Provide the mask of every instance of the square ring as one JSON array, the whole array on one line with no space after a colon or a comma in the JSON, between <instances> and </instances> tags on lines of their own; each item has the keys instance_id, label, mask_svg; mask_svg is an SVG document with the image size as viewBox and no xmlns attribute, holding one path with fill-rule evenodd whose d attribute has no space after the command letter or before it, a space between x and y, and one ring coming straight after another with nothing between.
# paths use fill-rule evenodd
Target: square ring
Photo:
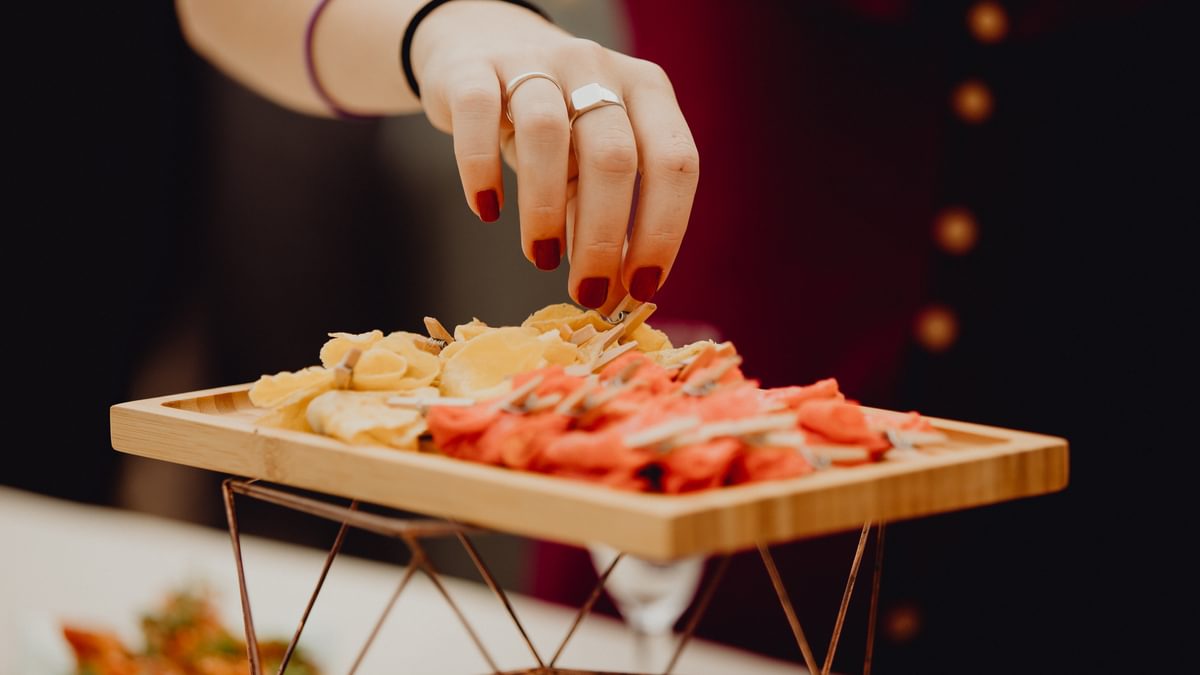
<instances>
[{"instance_id":1,"label":"square ring","mask_svg":"<svg viewBox=\"0 0 1200 675\"><path fill-rule=\"evenodd\" d=\"M578 117L592 110L609 105L616 105L625 108L624 104L616 93L602 86L598 83L590 83L572 91L570 95L570 121L572 125Z\"/></svg>"}]
</instances>

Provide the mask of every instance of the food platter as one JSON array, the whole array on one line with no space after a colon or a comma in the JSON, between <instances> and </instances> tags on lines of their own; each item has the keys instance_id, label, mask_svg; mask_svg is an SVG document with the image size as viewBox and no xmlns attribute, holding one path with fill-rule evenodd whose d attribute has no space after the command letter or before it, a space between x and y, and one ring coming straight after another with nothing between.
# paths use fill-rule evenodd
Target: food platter
<instances>
[{"instance_id":1,"label":"food platter","mask_svg":"<svg viewBox=\"0 0 1200 675\"><path fill-rule=\"evenodd\" d=\"M861 527L864 522L903 520L1053 492L1065 487L1068 480L1068 443L1061 438L929 417L933 427L947 436L946 442L913 451L889 454L885 461L824 471L796 478L728 487L680 495L635 493L564 478L472 463L426 451L406 452L383 446L355 445L314 434L256 425L262 412L250 403L247 384L122 403L111 408L112 447L126 453L366 501L507 532L573 544L600 543L646 558L669 560L693 554L727 552Z\"/></svg>"}]
</instances>

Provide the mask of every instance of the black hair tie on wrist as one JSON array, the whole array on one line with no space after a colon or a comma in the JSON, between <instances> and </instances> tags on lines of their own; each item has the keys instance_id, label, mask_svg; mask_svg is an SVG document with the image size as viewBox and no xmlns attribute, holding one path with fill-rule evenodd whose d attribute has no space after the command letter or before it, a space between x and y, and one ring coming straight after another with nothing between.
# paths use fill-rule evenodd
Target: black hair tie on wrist
<instances>
[{"instance_id":1,"label":"black hair tie on wrist","mask_svg":"<svg viewBox=\"0 0 1200 675\"><path fill-rule=\"evenodd\" d=\"M415 33L421 22L433 11L451 0L430 0L418 10L410 21L403 36L400 51L400 57L402 68L408 84L416 97L420 100L420 88L415 75L411 61L410 52ZM531 11L550 21L549 17L543 10L524 0L499 0L522 7Z\"/></svg>"}]
</instances>

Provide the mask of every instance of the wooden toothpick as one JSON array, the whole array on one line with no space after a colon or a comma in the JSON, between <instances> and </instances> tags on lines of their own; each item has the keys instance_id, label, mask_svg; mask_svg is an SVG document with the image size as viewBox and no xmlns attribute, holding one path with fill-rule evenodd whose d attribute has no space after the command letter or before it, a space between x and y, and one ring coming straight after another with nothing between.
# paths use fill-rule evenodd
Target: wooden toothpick
<instances>
[{"instance_id":1,"label":"wooden toothpick","mask_svg":"<svg viewBox=\"0 0 1200 675\"><path fill-rule=\"evenodd\" d=\"M392 407L410 408L415 409L423 414L427 413L429 408L433 406L460 407L470 407L476 403L475 399L456 397L428 397L396 395L385 399L385 404Z\"/></svg>"},{"instance_id":2,"label":"wooden toothpick","mask_svg":"<svg viewBox=\"0 0 1200 675\"><path fill-rule=\"evenodd\" d=\"M645 428L627 435L623 439L623 443L629 447L636 448L660 445L672 438L701 426L702 418L695 416L684 416L674 418L653 426Z\"/></svg>"},{"instance_id":3,"label":"wooden toothpick","mask_svg":"<svg viewBox=\"0 0 1200 675\"><path fill-rule=\"evenodd\" d=\"M581 328L573 332L570 337L569 342L578 346L583 344L595 336L597 332L594 326L590 323L585 325Z\"/></svg>"},{"instance_id":4,"label":"wooden toothpick","mask_svg":"<svg viewBox=\"0 0 1200 675\"><path fill-rule=\"evenodd\" d=\"M412 339L414 344L418 349L436 355L440 354L443 349L447 346L446 342L432 337L414 336Z\"/></svg>"},{"instance_id":5,"label":"wooden toothpick","mask_svg":"<svg viewBox=\"0 0 1200 675\"><path fill-rule=\"evenodd\" d=\"M676 375L676 381L686 381L692 374L698 370L706 367L715 361L717 357L717 351L714 345L709 345L703 349L700 353L690 359Z\"/></svg>"},{"instance_id":6,"label":"wooden toothpick","mask_svg":"<svg viewBox=\"0 0 1200 675\"><path fill-rule=\"evenodd\" d=\"M515 408L521 406L525 400L542 382L544 378L540 373L532 377L520 386L515 388L508 394L496 401L495 405L500 408Z\"/></svg>"},{"instance_id":7,"label":"wooden toothpick","mask_svg":"<svg viewBox=\"0 0 1200 675\"><path fill-rule=\"evenodd\" d=\"M424 324L430 337L436 340L439 340L447 344L454 342L455 340L453 336L444 326L439 320L433 317L427 316L424 319Z\"/></svg>"},{"instance_id":8,"label":"wooden toothpick","mask_svg":"<svg viewBox=\"0 0 1200 675\"><path fill-rule=\"evenodd\" d=\"M636 348L637 344L634 342L630 342L608 349L600 354L591 367L592 371L597 371L621 356Z\"/></svg>"},{"instance_id":9,"label":"wooden toothpick","mask_svg":"<svg viewBox=\"0 0 1200 675\"><path fill-rule=\"evenodd\" d=\"M653 314L657 307L654 303L647 302L639 305L623 317L621 323L626 326L626 334L630 335L639 327Z\"/></svg>"},{"instance_id":10,"label":"wooden toothpick","mask_svg":"<svg viewBox=\"0 0 1200 675\"><path fill-rule=\"evenodd\" d=\"M334 380L335 388L340 389L348 389L352 381L353 370L362 354L361 350L357 348L351 348L334 368Z\"/></svg>"},{"instance_id":11,"label":"wooden toothpick","mask_svg":"<svg viewBox=\"0 0 1200 675\"><path fill-rule=\"evenodd\" d=\"M622 323L626 318L640 303L630 295L628 293L623 300L616 307L611 315L605 318L609 323L616 324Z\"/></svg>"},{"instance_id":12,"label":"wooden toothpick","mask_svg":"<svg viewBox=\"0 0 1200 675\"><path fill-rule=\"evenodd\" d=\"M719 360L714 364L697 372L687 379L685 386L681 390L684 394L692 396L704 396L712 392L716 387L720 378L742 362L741 356L736 356L725 357Z\"/></svg>"},{"instance_id":13,"label":"wooden toothpick","mask_svg":"<svg viewBox=\"0 0 1200 675\"><path fill-rule=\"evenodd\" d=\"M589 375L585 381L561 401L556 409L557 414L569 415L573 415L577 413L581 402L591 393L600 386L599 378L595 375Z\"/></svg>"}]
</instances>

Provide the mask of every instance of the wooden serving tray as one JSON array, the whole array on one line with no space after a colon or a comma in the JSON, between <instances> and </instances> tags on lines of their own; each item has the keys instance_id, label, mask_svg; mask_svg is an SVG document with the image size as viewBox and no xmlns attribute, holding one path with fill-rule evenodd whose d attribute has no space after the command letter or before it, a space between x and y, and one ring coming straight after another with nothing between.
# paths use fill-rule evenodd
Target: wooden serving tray
<instances>
[{"instance_id":1,"label":"wooden serving tray","mask_svg":"<svg viewBox=\"0 0 1200 675\"><path fill-rule=\"evenodd\" d=\"M381 446L354 446L319 435L254 426L254 420L263 413L249 402L247 384L123 403L110 409L112 447L123 452L463 521L506 532L576 544L599 542L642 557L665 560L693 554L729 551L860 527L866 521L907 519L1057 491L1068 483L1068 451L1065 439L934 418L932 425L949 436L949 442L918 456L823 472L793 479L738 486L682 495L632 493L558 477L503 469L429 453L405 452Z\"/></svg>"}]
</instances>

